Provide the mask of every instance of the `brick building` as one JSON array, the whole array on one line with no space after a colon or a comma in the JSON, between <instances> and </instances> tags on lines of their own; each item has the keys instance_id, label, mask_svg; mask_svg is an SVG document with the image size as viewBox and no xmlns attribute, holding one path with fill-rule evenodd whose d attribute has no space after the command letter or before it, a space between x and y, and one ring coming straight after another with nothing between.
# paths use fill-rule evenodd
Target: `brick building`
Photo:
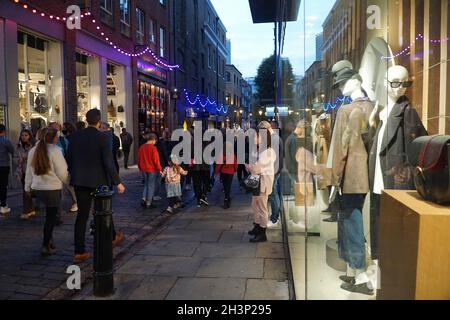
<instances>
[{"instance_id":1,"label":"brick building","mask_svg":"<svg viewBox=\"0 0 450 320\"><path fill-rule=\"evenodd\" d=\"M0 120L7 124L11 136L16 139L22 127L31 127L34 131L52 121L83 121L87 110L94 108L102 109L103 121L108 121L115 129L117 135L124 126L137 137L144 129L159 132L172 125L170 117L170 83L172 71L165 64L172 59L169 36L171 0L66 0L54 1L34 0L5 0L0 2ZM72 16L65 10L76 2L81 8L81 29L69 29L66 22Z\"/></svg>"}]
</instances>

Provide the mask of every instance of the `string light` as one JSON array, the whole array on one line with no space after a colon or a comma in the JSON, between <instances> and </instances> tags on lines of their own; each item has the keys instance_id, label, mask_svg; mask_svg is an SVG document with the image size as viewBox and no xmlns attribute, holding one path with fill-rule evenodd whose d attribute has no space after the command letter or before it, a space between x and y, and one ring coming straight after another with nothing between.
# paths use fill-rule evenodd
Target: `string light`
<instances>
[{"instance_id":1,"label":"string light","mask_svg":"<svg viewBox=\"0 0 450 320\"><path fill-rule=\"evenodd\" d=\"M341 107L346 104L350 104L353 102L350 97L344 96L343 97L339 97L337 98L335 103L328 102L326 105L324 102L323 107L324 111L327 112L330 110L334 110Z\"/></svg>"},{"instance_id":2,"label":"string light","mask_svg":"<svg viewBox=\"0 0 450 320\"><path fill-rule=\"evenodd\" d=\"M205 112L208 106L213 107L214 107L217 112L220 113L224 113L224 114L228 113L229 108L230 107L222 104L218 104L216 101L212 100L208 97L202 103L202 100L199 94L196 95L194 100L191 100L191 99L187 90L185 89L184 88L184 92L186 100L190 106L191 107L195 106L198 103ZM201 108L197 107L197 111L201 110L199 109Z\"/></svg>"},{"instance_id":3,"label":"string light","mask_svg":"<svg viewBox=\"0 0 450 320\"><path fill-rule=\"evenodd\" d=\"M139 57L147 53L151 55L158 64L172 71L175 69L179 69L180 67L178 64L174 65L169 64L160 58L157 54L153 52L149 46L147 46L142 50L138 53L134 53L121 49L106 36L101 27L97 23L97 19L91 19L90 21L103 39L112 47L118 52L129 57ZM69 17L69 18L52 15L40 12L36 9L30 9L29 7L26 3L21 6L25 9L29 9L34 14L39 14L43 17L49 16L47 17L52 20L56 20L61 22L69 19L70 21L74 20L78 20L78 17ZM92 12L85 12L79 16L80 18L85 19L92 16ZM21 0L13 0L13 2L20 5Z\"/></svg>"},{"instance_id":4,"label":"string light","mask_svg":"<svg viewBox=\"0 0 450 320\"><path fill-rule=\"evenodd\" d=\"M421 34L418 34L415 38L415 40L405 48L396 54L392 56L384 56L380 58L384 60L393 59L394 59L406 54L408 54L417 41L421 40L426 41L432 44L438 44L446 42L450 41L449 40L449 38L436 39L432 39L426 38Z\"/></svg>"}]
</instances>

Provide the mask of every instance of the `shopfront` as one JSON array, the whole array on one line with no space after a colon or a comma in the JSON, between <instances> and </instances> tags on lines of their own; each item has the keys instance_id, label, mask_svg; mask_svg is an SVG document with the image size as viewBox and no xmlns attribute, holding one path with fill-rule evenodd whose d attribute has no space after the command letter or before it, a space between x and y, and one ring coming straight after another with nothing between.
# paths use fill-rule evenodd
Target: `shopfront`
<instances>
[{"instance_id":1,"label":"shopfront","mask_svg":"<svg viewBox=\"0 0 450 320\"><path fill-rule=\"evenodd\" d=\"M415 159L418 155L412 148L414 139L431 134L450 134L449 91L449 20L450 10L448 1L375 1L339 0L335 2L320 0L321 8L326 8L326 14L321 13L307 1L302 1L298 22L306 46L311 30L302 28L305 21L323 32L322 58L321 63L324 73L318 96L330 102L307 113L299 108L292 111L299 116L295 124L285 136L285 166L281 180L283 200L282 228L289 254L289 270L292 277L292 291L297 299L322 300L431 299L450 299L448 271L450 263L448 246L442 243L448 233L440 223L449 228L450 209L446 206L426 200L416 191L417 174ZM279 54L279 59L300 59L306 71L312 58L307 52L299 58L294 55L292 49L298 38L298 29L290 24L280 34L284 42L284 54ZM280 101L291 93L286 91L291 80L280 71L277 75ZM321 15L320 21L310 18ZM296 49L303 53L303 44ZM301 106L298 100L293 105Z\"/></svg>"},{"instance_id":2,"label":"shopfront","mask_svg":"<svg viewBox=\"0 0 450 320\"><path fill-rule=\"evenodd\" d=\"M137 83L138 93L138 107L139 113L138 117L139 133L143 133L149 131L156 133L159 135L168 127L167 119L169 107L169 96L170 94L167 88L167 72L159 67L145 60L141 59L137 61L138 79Z\"/></svg>"}]
</instances>

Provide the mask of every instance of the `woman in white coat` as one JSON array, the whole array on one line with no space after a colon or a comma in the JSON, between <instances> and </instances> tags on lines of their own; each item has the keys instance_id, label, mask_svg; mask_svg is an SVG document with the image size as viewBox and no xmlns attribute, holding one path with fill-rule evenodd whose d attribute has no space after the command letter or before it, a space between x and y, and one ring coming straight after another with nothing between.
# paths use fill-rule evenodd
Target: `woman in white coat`
<instances>
[{"instance_id":1,"label":"woman in white coat","mask_svg":"<svg viewBox=\"0 0 450 320\"><path fill-rule=\"evenodd\" d=\"M259 146L259 152L256 163L246 165L247 171L254 175L260 175L260 185L259 192L254 193L252 200L252 208L254 215L254 226L253 230L249 231L249 235L255 236L249 242L267 242L266 231L269 219L268 196L272 193L275 171L275 164L277 157L276 153L272 147L270 130L271 126L268 122L264 121L259 124L257 131L256 139L255 143Z\"/></svg>"}]
</instances>

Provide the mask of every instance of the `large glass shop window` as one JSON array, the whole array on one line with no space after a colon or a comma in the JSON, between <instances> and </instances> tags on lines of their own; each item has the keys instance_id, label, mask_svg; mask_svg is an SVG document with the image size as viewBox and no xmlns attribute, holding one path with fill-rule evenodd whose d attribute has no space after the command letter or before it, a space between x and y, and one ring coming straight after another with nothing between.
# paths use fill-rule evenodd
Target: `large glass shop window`
<instances>
[{"instance_id":1,"label":"large glass shop window","mask_svg":"<svg viewBox=\"0 0 450 320\"><path fill-rule=\"evenodd\" d=\"M139 94L139 123L141 132L150 131L161 134L167 126L166 122L167 102L167 90L157 85L142 81L138 81Z\"/></svg>"},{"instance_id":2,"label":"large glass shop window","mask_svg":"<svg viewBox=\"0 0 450 320\"><path fill-rule=\"evenodd\" d=\"M92 106L93 104L91 100L93 98L91 93L93 84L91 83L94 79L92 74L90 73L94 70L93 65L94 61L98 61L98 59L83 53L77 51L76 56L76 66L77 98L77 111L79 121L85 121L85 117L87 112L91 109L98 106Z\"/></svg>"},{"instance_id":3,"label":"large glass shop window","mask_svg":"<svg viewBox=\"0 0 450 320\"><path fill-rule=\"evenodd\" d=\"M35 133L38 129L46 126L50 122L57 121L61 122L63 115L62 76L61 53L61 47L59 43L43 39L34 35L19 31L17 40L18 46L18 58L19 98L20 114L22 121L22 126L29 128Z\"/></svg>"},{"instance_id":4,"label":"large glass shop window","mask_svg":"<svg viewBox=\"0 0 450 320\"><path fill-rule=\"evenodd\" d=\"M412 299L419 296L419 286L415 281L420 276L424 284L434 280L442 264L429 260L434 272L417 274L416 263L426 250L417 247L418 232L425 232L423 228L415 228L414 215L399 205L403 198L421 202L425 206L426 200L416 191L419 153L412 147L416 138L439 133L449 134L448 120L449 82L447 62L450 53L448 25L441 21L449 21L449 1L321 0L314 2L302 0L298 22L287 25L281 66L277 73L279 81L278 104L289 105L288 116L279 114L275 117L284 141L284 169L280 177L283 208L281 216L287 234L296 299L337 299L341 300ZM283 68L288 59L294 68ZM302 42L298 42L298 29L302 34ZM440 237L436 228L433 236ZM271 205L271 211L276 210L276 205ZM426 249L428 255L435 249ZM316 45L316 52L309 50ZM433 156L423 153L424 158Z\"/></svg>"}]
</instances>

